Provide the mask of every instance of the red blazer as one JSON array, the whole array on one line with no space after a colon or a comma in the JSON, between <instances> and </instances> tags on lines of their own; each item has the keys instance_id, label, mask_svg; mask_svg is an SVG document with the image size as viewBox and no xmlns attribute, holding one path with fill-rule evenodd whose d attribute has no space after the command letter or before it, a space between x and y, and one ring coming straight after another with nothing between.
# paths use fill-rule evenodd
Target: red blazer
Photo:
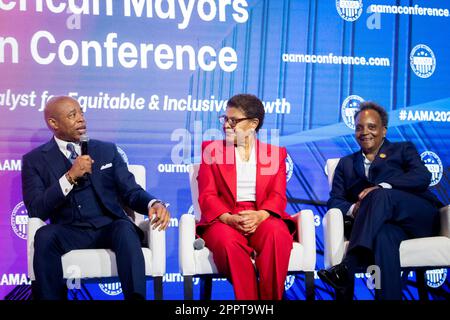
<instances>
[{"instance_id":1,"label":"red blazer","mask_svg":"<svg viewBox=\"0 0 450 320\"><path fill-rule=\"evenodd\" d=\"M202 145L202 160L197 178L199 191L199 205L202 213L201 218L197 226L202 227L211 223L222 214L228 212L233 213L236 206L237 193L237 185L235 159L235 150L233 145L226 144L224 139L214 141L205 141ZM292 234L296 228L293 219L285 211L287 203L286 194L286 166L285 161L287 153L285 148L263 143L256 139L256 159L257 163L256 178L256 210L267 210L273 215L286 221L286 222Z\"/></svg>"}]
</instances>

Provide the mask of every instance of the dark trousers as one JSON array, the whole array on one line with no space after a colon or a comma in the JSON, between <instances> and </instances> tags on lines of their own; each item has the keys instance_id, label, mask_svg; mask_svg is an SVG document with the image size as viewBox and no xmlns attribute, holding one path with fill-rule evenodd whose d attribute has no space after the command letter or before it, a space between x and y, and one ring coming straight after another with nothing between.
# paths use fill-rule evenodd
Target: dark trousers
<instances>
[{"instance_id":1,"label":"dark trousers","mask_svg":"<svg viewBox=\"0 0 450 320\"><path fill-rule=\"evenodd\" d=\"M402 241L407 239L434 236L437 232L439 219L438 209L428 201L418 196L403 191L392 189L378 189L369 193L362 201L352 229L349 241L348 256L344 261L353 261L357 259L351 259L351 255L357 255L361 252L368 251L373 254L374 262L380 269L380 289L375 290L377 299L390 300L402 300L401 274L399 248ZM349 269L356 269L354 266Z\"/></svg>"},{"instance_id":2,"label":"dark trousers","mask_svg":"<svg viewBox=\"0 0 450 320\"><path fill-rule=\"evenodd\" d=\"M68 225L49 224L37 230L35 237L35 252L33 265L36 279L35 298L41 300L55 300L66 299L67 289L66 283L63 279L63 272L61 260L61 256L72 250L79 249L90 249L103 248L110 249L115 252L119 278L121 282L123 293L126 300L139 295L145 299L146 293L145 264L139 236L132 222L124 219L118 219L103 227L97 229L89 227L80 227Z\"/></svg>"}]
</instances>

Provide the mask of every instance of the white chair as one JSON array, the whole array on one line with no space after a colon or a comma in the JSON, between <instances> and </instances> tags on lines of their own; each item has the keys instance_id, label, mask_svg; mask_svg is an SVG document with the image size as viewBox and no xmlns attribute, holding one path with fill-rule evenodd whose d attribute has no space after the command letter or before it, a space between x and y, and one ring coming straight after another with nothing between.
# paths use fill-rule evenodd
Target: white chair
<instances>
[{"instance_id":1,"label":"white chair","mask_svg":"<svg viewBox=\"0 0 450 320\"><path fill-rule=\"evenodd\" d=\"M115 253L109 249L83 249L79 250L73 250L63 255L62 260L64 279L84 279L118 277ZM166 247L165 231L153 230L150 225L149 220L145 220L143 215L126 208L126 212L137 226L144 231L145 237L145 241L148 245L142 248L145 261L145 273L147 277L152 277L154 282L154 295L156 300L161 300L163 295L162 278L166 270ZM34 247L34 237L37 230L47 224L39 218L30 218L28 222L27 256L28 260L28 275L32 283L35 279L33 267ZM128 168L134 174L136 181L141 187L145 189L146 181L145 167L141 165L129 165ZM70 266L79 266L76 271Z\"/></svg>"},{"instance_id":2,"label":"white chair","mask_svg":"<svg viewBox=\"0 0 450 320\"><path fill-rule=\"evenodd\" d=\"M196 221L199 221L201 213L198 201L198 194L197 177L199 168L199 164L189 165L189 176L191 193L195 215L189 214L183 214L180 219L179 224L179 267L184 279L184 298L187 300L193 300L193 277L200 277L200 299L205 300L211 300L212 278L224 278L224 275L219 274L211 252L206 246L197 251L194 247ZM305 281L306 295L308 300L314 300L314 274L316 259L316 250L314 216L312 210L303 210L294 216L300 241L294 241L289 263L288 274L305 273Z\"/></svg>"},{"instance_id":3,"label":"white chair","mask_svg":"<svg viewBox=\"0 0 450 320\"><path fill-rule=\"evenodd\" d=\"M420 299L427 299L427 295L425 285L424 270L429 269L435 269L450 266L450 206L446 206L440 210L441 226L440 235L433 237L419 238L402 241L400 245L400 258L401 266L405 271L412 269L416 269L416 276ZM324 259L325 269L340 263L344 256L348 246L348 241L344 235L344 225L342 212L338 209L332 208L325 215L323 221L324 241L325 245L324 252ZM331 191L331 189L335 170L340 158L327 159L328 184ZM409 272L404 272L403 275L407 276Z\"/></svg>"}]
</instances>

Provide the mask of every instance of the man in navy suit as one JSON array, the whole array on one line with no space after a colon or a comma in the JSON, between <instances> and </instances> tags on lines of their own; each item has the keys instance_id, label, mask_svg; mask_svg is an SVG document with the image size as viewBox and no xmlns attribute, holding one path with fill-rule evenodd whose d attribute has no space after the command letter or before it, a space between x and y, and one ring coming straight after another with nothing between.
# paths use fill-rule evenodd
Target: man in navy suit
<instances>
[{"instance_id":1,"label":"man in navy suit","mask_svg":"<svg viewBox=\"0 0 450 320\"><path fill-rule=\"evenodd\" d=\"M338 207L345 216L353 221L346 255L341 263L327 270L321 270L317 273L321 279L332 286L347 299L351 299L353 295L353 275L362 267L374 264L380 268L380 288L375 291L377 299L402 300L399 248L401 241L407 239L432 236L437 232L439 225L438 209L444 205L427 189L432 176L422 162L414 145L410 142L392 143L385 138L387 130L388 115L382 107L372 102L363 102L355 115L355 137L362 150L341 159L336 168L329 200L327 204L329 209Z\"/></svg>"},{"instance_id":2,"label":"man in navy suit","mask_svg":"<svg viewBox=\"0 0 450 320\"><path fill-rule=\"evenodd\" d=\"M60 96L50 99L45 108L44 114L47 125L54 135L52 139L23 156L22 165L22 186L24 202L30 217L37 217L43 220L50 219L50 224L38 229L35 238L34 267L36 282L33 293L38 300L54 300L65 299L67 292L64 283L61 256L74 249L111 248L116 254L118 272L125 299L146 299L145 268L144 258L141 249L142 233L127 216L123 209L124 205L142 214L146 214L150 217L153 228L166 229L171 218L164 203L150 195L137 184L114 144L95 140L89 141L89 155L81 155L80 137L86 133L86 124L83 112L78 102L70 97Z\"/></svg>"}]
</instances>

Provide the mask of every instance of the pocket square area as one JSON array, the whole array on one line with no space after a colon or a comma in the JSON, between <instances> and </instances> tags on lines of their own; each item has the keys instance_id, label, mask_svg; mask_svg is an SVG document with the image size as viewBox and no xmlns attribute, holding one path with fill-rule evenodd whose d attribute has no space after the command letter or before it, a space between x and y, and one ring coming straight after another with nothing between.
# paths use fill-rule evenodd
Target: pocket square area
<instances>
[{"instance_id":1,"label":"pocket square area","mask_svg":"<svg viewBox=\"0 0 450 320\"><path fill-rule=\"evenodd\" d=\"M112 167L112 163L107 163L109 164L102 165L100 169L101 170L102 170Z\"/></svg>"}]
</instances>

